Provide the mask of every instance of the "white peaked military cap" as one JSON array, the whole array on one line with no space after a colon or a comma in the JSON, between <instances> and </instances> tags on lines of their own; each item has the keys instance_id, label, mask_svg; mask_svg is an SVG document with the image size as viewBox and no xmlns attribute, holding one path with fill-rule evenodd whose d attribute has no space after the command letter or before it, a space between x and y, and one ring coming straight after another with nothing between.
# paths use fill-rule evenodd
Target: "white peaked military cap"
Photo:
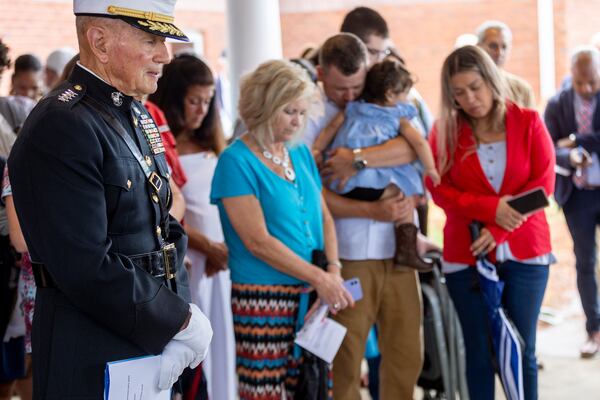
<instances>
[{"instance_id":1,"label":"white peaked military cap","mask_svg":"<svg viewBox=\"0 0 600 400\"><path fill-rule=\"evenodd\" d=\"M73 0L73 6L74 14L80 16L93 16L111 18L118 18L141 30L157 35L185 41L189 40L182 31L173 24L174 20L173 14L176 0Z\"/></svg>"}]
</instances>

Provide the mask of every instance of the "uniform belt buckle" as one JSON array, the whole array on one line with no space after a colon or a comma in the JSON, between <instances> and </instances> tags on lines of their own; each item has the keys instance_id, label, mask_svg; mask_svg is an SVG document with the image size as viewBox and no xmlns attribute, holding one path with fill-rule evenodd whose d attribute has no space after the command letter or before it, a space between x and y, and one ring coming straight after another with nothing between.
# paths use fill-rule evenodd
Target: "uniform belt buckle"
<instances>
[{"instance_id":1,"label":"uniform belt buckle","mask_svg":"<svg viewBox=\"0 0 600 400\"><path fill-rule=\"evenodd\" d=\"M172 266L171 264L171 260L169 255L170 251L174 251L176 246L172 243L166 245L162 248L166 279L169 280L174 279L176 275L176 271L175 270L176 266Z\"/></svg>"},{"instance_id":2,"label":"uniform belt buckle","mask_svg":"<svg viewBox=\"0 0 600 400\"><path fill-rule=\"evenodd\" d=\"M149 182L156 191L158 193L160 190L162 186L163 182L161 178L154 172L152 172L148 179Z\"/></svg>"}]
</instances>

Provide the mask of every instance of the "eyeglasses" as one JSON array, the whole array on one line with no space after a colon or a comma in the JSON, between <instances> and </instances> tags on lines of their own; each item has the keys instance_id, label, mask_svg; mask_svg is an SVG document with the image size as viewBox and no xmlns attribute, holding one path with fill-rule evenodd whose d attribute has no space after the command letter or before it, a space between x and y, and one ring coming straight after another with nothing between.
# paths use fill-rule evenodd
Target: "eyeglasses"
<instances>
[{"instance_id":1,"label":"eyeglasses","mask_svg":"<svg viewBox=\"0 0 600 400\"><path fill-rule=\"evenodd\" d=\"M367 47L367 50L370 56L376 57L380 60L387 56L391 54L391 52L388 48L381 50Z\"/></svg>"}]
</instances>

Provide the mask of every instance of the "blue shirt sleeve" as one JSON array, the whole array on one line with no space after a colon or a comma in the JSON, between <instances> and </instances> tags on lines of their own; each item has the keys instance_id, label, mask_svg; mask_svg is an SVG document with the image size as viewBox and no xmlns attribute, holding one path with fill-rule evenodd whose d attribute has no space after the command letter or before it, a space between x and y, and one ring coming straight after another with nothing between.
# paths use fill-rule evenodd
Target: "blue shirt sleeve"
<instances>
[{"instance_id":1,"label":"blue shirt sleeve","mask_svg":"<svg viewBox=\"0 0 600 400\"><path fill-rule=\"evenodd\" d=\"M234 197L246 195L253 195L260 199L259 192L259 187L255 169L250 159L243 152L244 150L239 143L232 145L221 154L212 181L210 198L212 204L217 204L220 199L230 197Z\"/></svg>"},{"instance_id":2,"label":"blue shirt sleeve","mask_svg":"<svg viewBox=\"0 0 600 400\"><path fill-rule=\"evenodd\" d=\"M302 161L307 167L310 172L310 174L317 186L319 191L323 190L322 189L322 183L320 175L315 161L308 147L302 143L297 145L298 146L298 150L301 155Z\"/></svg>"}]
</instances>

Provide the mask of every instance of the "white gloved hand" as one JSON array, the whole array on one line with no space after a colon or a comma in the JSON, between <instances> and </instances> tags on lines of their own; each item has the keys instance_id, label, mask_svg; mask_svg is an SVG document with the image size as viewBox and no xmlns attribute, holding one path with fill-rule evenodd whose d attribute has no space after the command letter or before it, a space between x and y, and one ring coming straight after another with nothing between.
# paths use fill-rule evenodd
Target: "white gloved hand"
<instances>
[{"instance_id":1,"label":"white gloved hand","mask_svg":"<svg viewBox=\"0 0 600 400\"><path fill-rule=\"evenodd\" d=\"M192 363L196 357L196 353L191 348L180 342L172 339L165 347L161 356L161 362L158 385L160 390L165 390L170 389L182 373L184 369Z\"/></svg>"},{"instance_id":2,"label":"white gloved hand","mask_svg":"<svg viewBox=\"0 0 600 400\"><path fill-rule=\"evenodd\" d=\"M196 356L189 366L191 368L197 367L200 363L206 357L210 343L212 339L213 333L210 322L206 316L202 312L195 304L190 303L191 318L187 327L183 330L179 332L173 337L172 341L174 340L184 344L193 350Z\"/></svg>"},{"instance_id":3,"label":"white gloved hand","mask_svg":"<svg viewBox=\"0 0 600 400\"><path fill-rule=\"evenodd\" d=\"M170 389L182 373L186 367L194 368L198 366L202 360L206 357L213 333L210 322L195 304L190 304L191 317L187 327L175 335L170 342L167 343L162 353L158 387L162 390Z\"/></svg>"}]
</instances>

